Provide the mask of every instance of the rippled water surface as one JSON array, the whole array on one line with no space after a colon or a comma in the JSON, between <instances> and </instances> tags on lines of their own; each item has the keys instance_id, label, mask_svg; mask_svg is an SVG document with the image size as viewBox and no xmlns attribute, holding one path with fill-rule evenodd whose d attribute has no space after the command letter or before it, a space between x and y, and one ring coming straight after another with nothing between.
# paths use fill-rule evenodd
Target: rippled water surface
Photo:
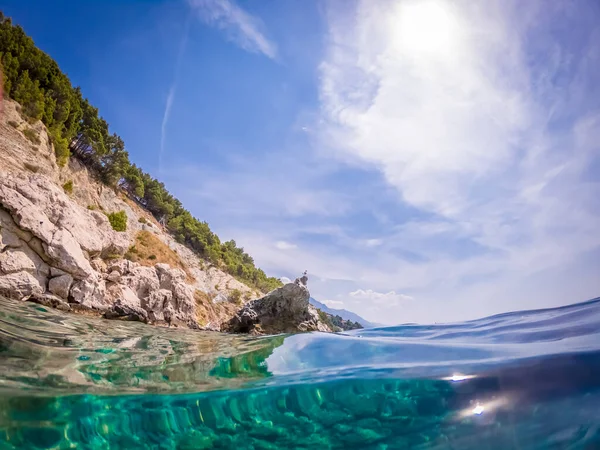
<instances>
[{"instance_id":1,"label":"rippled water surface","mask_svg":"<svg viewBox=\"0 0 600 450\"><path fill-rule=\"evenodd\" d=\"M258 338L162 328L70 315L28 303L19 303L0 298L0 450L9 449L351 449L600 449L600 299L557 309L511 313L452 325L386 327L335 335L318 333Z\"/></svg>"}]
</instances>

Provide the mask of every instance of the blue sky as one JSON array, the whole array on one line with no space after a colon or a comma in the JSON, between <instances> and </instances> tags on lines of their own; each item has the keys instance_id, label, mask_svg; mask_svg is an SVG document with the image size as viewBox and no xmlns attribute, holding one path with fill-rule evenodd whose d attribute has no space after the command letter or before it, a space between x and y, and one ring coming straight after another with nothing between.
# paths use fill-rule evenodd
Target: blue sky
<instances>
[{"instance_id":1,"label":"blue sky","mask_svg":"<svg viewBox=\"0 0 600 450\"><path fill-rule=\"evenodd\" d=\"M506 311L574 303L600 295L600 83L600 5L594 1L513 1L273 0L65 1L0 1L0 7L55 59L125 141L132 160L162 181L199 219L206 220L223 239L236 239L270 275L293 278L307 268L312 296L332 307L350 309L370 320L385 323L455 321Z\"/></svg>"}]
</instances>

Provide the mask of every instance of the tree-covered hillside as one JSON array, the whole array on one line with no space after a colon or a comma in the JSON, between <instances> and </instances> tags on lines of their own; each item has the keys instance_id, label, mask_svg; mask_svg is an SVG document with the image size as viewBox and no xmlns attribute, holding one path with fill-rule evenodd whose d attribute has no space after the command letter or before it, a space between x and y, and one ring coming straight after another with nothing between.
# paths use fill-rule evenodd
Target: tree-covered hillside
<instances>
[{"instance_id":1,"label":"tree-covered hillside","mask_svg":"<svg viewBox=\"0 0 600 450\"><path fill-rule=\"evenodd\" d=\"M59 164L65 166L71 154L88 167L102 182L116 189L121 189L165 224L178 241L187 245L200 256L246 283L266 292L282 284L276 279L268 276L260 269L255 266L252 258L232 240L224 243L210 229L207 223L194 218L167 190L162 182L158 181L131 162L123 140L116 134L110 132L108 123L99 115L99 111L84 97L78 87L74 87L52 58L36 47L33 41L23 30L0 12L0 60L3 72L4 93L22 105L22 115L32 121L41 120L49 130Z\"/></svg>"}]
</instances>

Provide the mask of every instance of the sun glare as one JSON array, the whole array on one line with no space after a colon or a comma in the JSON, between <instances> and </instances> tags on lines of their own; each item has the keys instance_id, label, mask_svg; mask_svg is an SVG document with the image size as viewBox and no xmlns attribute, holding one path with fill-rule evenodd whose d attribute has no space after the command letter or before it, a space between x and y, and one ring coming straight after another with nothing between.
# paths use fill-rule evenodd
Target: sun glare
<instances>
[{"instance_id":1,"label":"sun glare","mask_svg":"<svg viewBox=\"0 0 600 450\"><path fill-rule=\"evenodd\" d=\"M484 411L485 410L484 407L478 404L474 407L472 411L474 415L481 415Z\"/></svg>"},{"instance_id":2,"label":"sun glare","mask_svg":"<svg viewBox=\"0 0 600 450\"><path fill-rule=\"evenodd\" d=\"M454 44L456 39L458 28L455 18L446 2L442 0L423 0L419 1L407 0L399 4L394 21L394 29L395 43L404 51L417 54L443 54L449 51Z\"/></svg>"}]
</instances>

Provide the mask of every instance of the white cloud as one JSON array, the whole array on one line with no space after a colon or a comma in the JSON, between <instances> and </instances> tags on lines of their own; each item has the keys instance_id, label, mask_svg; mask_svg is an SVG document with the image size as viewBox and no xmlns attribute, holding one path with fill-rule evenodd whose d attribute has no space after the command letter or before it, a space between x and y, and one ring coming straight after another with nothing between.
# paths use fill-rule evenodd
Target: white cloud
<instances>
[{"instance_id":1,"label":"white cloud","mask_svg":"<svg viewBox=\"0 0 600 450\"><path fill-rule=\"evenodd\" d=\"M374 285L435 290L435 286L446 285L454 295L465 287L465 278L500 276L507 284L523 283L528 275L573 263L587 251L600 247L600 211L594 198L600 195L599 183L590 183L583 174L597 154L597 104L592 115L581 93L578 105L572 99L587 86L593 86L593 69L600 61L594 42L594 21L587 22L589 40L566 49L547 28L560 15L569 15L558 6L547 10L504 2L487 2L484 9L475 4L433 0L393 2L361 1L354 10L344 2L328 2L329 36L327 52L321 67L322 142L334 157L349 164L374 167L399 194L404 203L436 218L399 225L384 241L397 250L410 251L421 259L418 263L381 254L390 264L362 271L360 282ZM556 85L550 81L569 75L569 80ZM565 67L575 68L576 74L565 72Z\"/></svg>"},{"instance_id":2,"label":"white cloud","mask_svg":"<svg viewBox=\"0 0 600 450\"><path fill-rule=\"evenodd\" d=\"M373 239L368 239L364 241L364 244L368 247L376 247L382 245L383 241L384 240L380 239L372 238Z\"/></svg>"},{"instance_id":3,"label":"white cloud","mask_svg":"<svg viewBox=\"0 0 600 450\"><path fill-rule=\"evenodd\" d=\"M442 40L410 43L423 29L418 27L399 32L401 2L359 0L354 3L329 1L327 11L329 34L320 77L320 114L313 120L300 121L311 130L309 140L297 124L284 139L245 158L234 159L235 151L222 152L228 168L204 166L193 170L187 161L173 173L185 201L224 239L234 238L269 275L295 277L308 268L310 293L318 300L344 301L345 307L374 322L389 323L459 320L515 309L560 305L597 296L600 281L597 277L600 215L596 200L600 195L597 172L600 126L595 69L600 67L600 51L593 46L594 14L585 25L553 7L537 11L533 1L525 4L490 0L483 9L477 3L449 2L432 14L439 21L451 16ZM578 29L578 36L588 38L568 44L554 39L556 18L563 17L565 30ZM299 136L315 148L289 144ZM431 14L416 14L422 22Z\"/></svg>"},{"instance_id":4,"label":"white cloud","mask_svg":"<svg viewBox=\"0 0 600 450\"><path fill-rule=\"evenodd\" d=\"M390 307L397 306L403 302L414 300L413 297L393 291L390 291L386 293L378 292L368 289L367 290L359 289L348 294L355 300L365 301L380 306L385 306Z\"/></svg>"},{"instance_id":5,"label":"white cloud","mask_svg":"<svg viewBox=\"0 0 600 450\"><path fill-rule=\"evenodd\" d=\"M165 151L167 131L167 128L170 117L172 105L175 97L181 64L187 45L189 35L190 17L188 16L185 23L181 40L179 46L175 64L173 81L169 89L167 97L161 125L160 145L159 154L159 170L161 170L163 165L163 156Z\"/></svg>"},{"instance_id":6,"label":"white cloud","mask_svg":"<svg viewBox=\"0 0 600 450\"><path fill-rule=\"evenodd\" d=\"M258 18L253 16L241 8L230 0L188 0L189 5L196 10L205 22L225 32L230 40L243 49L250 52L261 53L272 59L276 58L277 54L277 46L264 35L262 22Z\"/></svg>"},{"instance_id":7,"label":"white cloud","mask_svg":"<svg viewBox=\"0 0 600 450\"><path fill-rule=\"evenodd\" d=\"M277 241L275 245L278 249L283 250L292 250L297 248L297 245L284 241Z\"/></svg>"},{"instance_id":8,"label":"white cloud","mask_svg":"<svg viewBox=\"0 0 600 450\"><path fill-rule=\"evenodd\" d=\"M322 67L323 82L321 87L324 115L330 127L329 133L336 132L334 144L347 156L373 164L383 173L387 181L401 192L404 200L413 205L446 216L456 217L471 207L469 192L480 178L493 179L509 167L519 149L521 133L531 122L532 107L521 94L525 86L518 59L519 53L508 35L496 36L497 31L484 20L477 22L473 12L456 10L444 1L427 1L416 5L409 2L398 2L388 8L373 8L373 2L362 1L357 12L357 24L349 27L333 22L328 56ZM412 33L405 36L397 30L413 19L420 19L427 30L427 17L420 14L404 17L421 11L431 13L432 5L437 5L456 31L442 39L437 52L424 52L420 43L411 41ZM503 53L502 71L513 74L510 80L501 79L500 68L494 58Z\"/></svg>"},{"instance_id":9,"label":"white cloud","mask_svg":"<svg viewBox=\"0 0 600 450\"><path fill-rule=\"evenodd\" d=\"M166 139L166 134L168 122L170 117L170 113L175 93L176 88L176 84L174 82L170 88L167 98L161 126L160 148L159 155L159 170L162 166L162 160L165 149Z\"/></svg>"}]
</instances>

